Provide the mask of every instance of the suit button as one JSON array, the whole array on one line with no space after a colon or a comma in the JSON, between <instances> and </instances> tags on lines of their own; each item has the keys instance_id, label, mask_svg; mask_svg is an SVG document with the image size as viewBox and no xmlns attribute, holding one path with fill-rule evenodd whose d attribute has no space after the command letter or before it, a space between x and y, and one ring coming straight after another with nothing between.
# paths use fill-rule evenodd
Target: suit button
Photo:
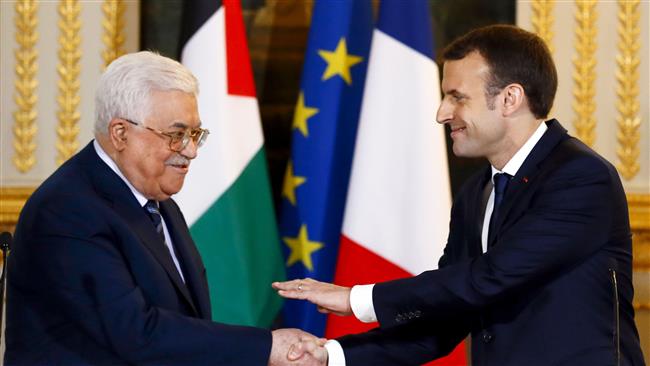
<instances>
[{"instance_id":1,"label":"suit button","mask_svg":"<svg viewBox=\"0 0 650 366\"><path fill-rule=\"evenodd\" d=\"M484 343L490 343L492 341L493 337L490 333L486 332L484 332L482 336L482 339Z\"/></svg>"}]
</instances>

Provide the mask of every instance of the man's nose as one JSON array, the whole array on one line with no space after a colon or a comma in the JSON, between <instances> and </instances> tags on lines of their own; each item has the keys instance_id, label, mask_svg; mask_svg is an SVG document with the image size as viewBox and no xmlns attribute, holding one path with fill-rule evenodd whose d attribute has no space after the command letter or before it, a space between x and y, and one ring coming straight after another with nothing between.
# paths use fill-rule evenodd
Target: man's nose
<instances>
[{"instance_id":1,"label":"man's nose","mask_svg":"<svg viewBox=\"0 0 650 366\"><path fill-rule=\"evenodd\" d=\"M190 139L190 140L184 148L180 152L183 156L189 159L193 159L196 158L198 150L197 142L194 141L194 139Z\"/></svg>"},{"instance_id":2,"label":"man's nose","mask_svg":"<svg viewBox=\"0 0 650 366\"><path fill-rule=\"evenodd\" d=\"M444 98L442 99L436 115L436 121L441 124L443 124L447 123L453 119L453 109L450 103L446 102Z\"/></svg>"}]
</instances>

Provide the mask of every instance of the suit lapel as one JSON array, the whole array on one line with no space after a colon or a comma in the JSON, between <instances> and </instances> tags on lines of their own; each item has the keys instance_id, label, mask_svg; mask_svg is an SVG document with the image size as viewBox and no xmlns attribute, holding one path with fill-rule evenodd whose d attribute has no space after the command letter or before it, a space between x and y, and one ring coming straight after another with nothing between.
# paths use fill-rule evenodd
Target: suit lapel
<instances>
[{"instance_id":1,"label":"suit lapel","mask_svg":"<svg viewBox=\"0 0 650 366\"><path fill-rule=\"evenodd\" d=\"M497 221L495 225L497 232L490 241L489 246L494 245L499 235L501 227L513 212L517 202L521 202L523 196L528 192L527 188L531 186L535 182L541 171L539 167L552 151L563 139L567 137L566 131L557 120L554 119L547 122L548 128L542 137L534 147L516 174L509 183L505 196L500 208L500 213Z\"/></svg>"},{"instance_id":2,"label":"suit lapel","mask_svg":"<svg viewBox=\"0 0 650 366\"><path fill-rule=\"evenodd\" d=\"M474 189L471 196L470 205L475 207L470 207L468 211L468 218L466 222L473 223L469 231L469 236L470 234L468 253L470 258L478 256L482 253L482 241L481 237L484 217L486 209L487 200L485 196L486 187L490 187L488 184L490 180L491 172L489 164L480 175L477 183L472 185ZM490 189L487 192L489 198Z\"/></svg>"},{"instance_id":3,"label":"suit lapel","mask_svg":"<svg viewBox=\"0 0 650 366\"><path fill-rule=\"evenodd\" d=\"M93 183L99 194L112 204L114 209L128 224L144 245L163 268L174 285L196 314L198 314L190 295L179 274L164 243L160 243L160 238L146 213L125 183L97 155L91 141L79 154L81 163L88 166Z\"/></svg>"},{"instance_id":4,"label":"suit lapel","mask_svg":"<svg viewBox=\"0 0 650 366\"><path fill-rule=\"evenodd\" d=\"M181 216L177 212L177 210L169 200L160 202L161 211L170 232L178 258L181 263L185 278L185 284L192 294L199 311L199 315L205 318L209 318L211 313L210 307L209 292L205 282L203 274L204 266L190 236L185 223Z\"/></svg>"},{"instance_id":5,"label":"suit lapel","mask_svg":"<svg viewBox=\"0 0 650 366\"><path fill-rule=\"evenodd\" d=\"M119 202L114 202L114 208L129 224L131 228L137 235L145 246L152 254L161 265L174 285L196 314L198 314L193 302L191 296L178 271L173 261L168 248L160 239L154 227L150 222L143 209L138 206L135 211L131 205L126 205Z\"/></svg>"}]
</instances>

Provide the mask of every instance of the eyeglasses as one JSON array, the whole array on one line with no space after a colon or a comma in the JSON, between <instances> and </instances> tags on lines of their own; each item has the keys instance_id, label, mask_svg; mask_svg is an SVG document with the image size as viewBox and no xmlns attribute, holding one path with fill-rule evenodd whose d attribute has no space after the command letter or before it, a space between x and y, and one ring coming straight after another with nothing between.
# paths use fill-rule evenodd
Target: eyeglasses
<instances>
[{"instance_id":1,"label":"eyeglasses","mask_svg":"<svg viewBox=\"0 0 650 366\"><path fill-rule=\"evenodd\" d=\"M202 146L210 133L208 129L203 129L199 128L193 129L187 129L183 131L169 132L165 132L151 128L140 123L138 123L128 119L122 118L124 120L134 125L142 127L161 136L169 138L169 148L175 152L179 152L186 148L191 139L194 142L197 148Z\"/></svg>"}]
</instances>

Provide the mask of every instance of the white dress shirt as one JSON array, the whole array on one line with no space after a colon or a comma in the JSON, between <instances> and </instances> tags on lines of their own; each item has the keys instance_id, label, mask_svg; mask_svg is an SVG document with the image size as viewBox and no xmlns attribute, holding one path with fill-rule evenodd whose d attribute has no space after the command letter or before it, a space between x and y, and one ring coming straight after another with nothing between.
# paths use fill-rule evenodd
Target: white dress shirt
<instances>
[{"instance_id":1,"label":"white dress shirt","mask_svg":"<svg viewBox=\"0 0 650 366\"><path fill-rule=\"evenodd\" d=\"M147 203L148 199L131 184L122 173L119 168L109 155L105 152L96 140L93 140L93 145L97 154L102 161L108 165L110 169L114 171L125 183L129 188L142 208ZM173 261L183 282L185 282L179 263L172 246L172 241L164 219L161 214L162 223L165 240L165 245L167 246Z\"/></svg>"},{"instance_id":2,"label":"white dress shirt","mask_svg":"<svg viewBox=\"0 0 650 366\"><path fill-rule=\"evenodd\" d=\"M542 122L525 143L506 164L501 172L491 165L492 175L492 189L487 204L485 212L481 236L482 252L487 252L487 242L489 225L489 221L492 214L494 202L494 175L498 173L506 173L514 177L534 147L539 141L548 128L546 124ZM372 300L372 292L374 284L369 285L358 285L353 287L350 293L350 304L355 317L359 320L366 323L378 321L377 319ZM344 352L339 342L335 340L329 340L325 346L328 352L328 366L345 366Z\"/></svg>"},{"instance_id":3,"label":"white dress shirt","mask_svg":"<svg viewBox=\"0 0 650 366\"><path fill-rule=\"evenodd\" d=\"M526 142L505 165L501 171L500 171L493 166L491 166L492 173L492 189L486 207L482 229L481 241L483 254L487 251L487 242L489 226L489 222L494 208L494 175L498 173L504 173L508 174L512 177L514 177L534 147L541 138L548 128L546 123L542 123Z\"/></svg>"}]
</instances>

